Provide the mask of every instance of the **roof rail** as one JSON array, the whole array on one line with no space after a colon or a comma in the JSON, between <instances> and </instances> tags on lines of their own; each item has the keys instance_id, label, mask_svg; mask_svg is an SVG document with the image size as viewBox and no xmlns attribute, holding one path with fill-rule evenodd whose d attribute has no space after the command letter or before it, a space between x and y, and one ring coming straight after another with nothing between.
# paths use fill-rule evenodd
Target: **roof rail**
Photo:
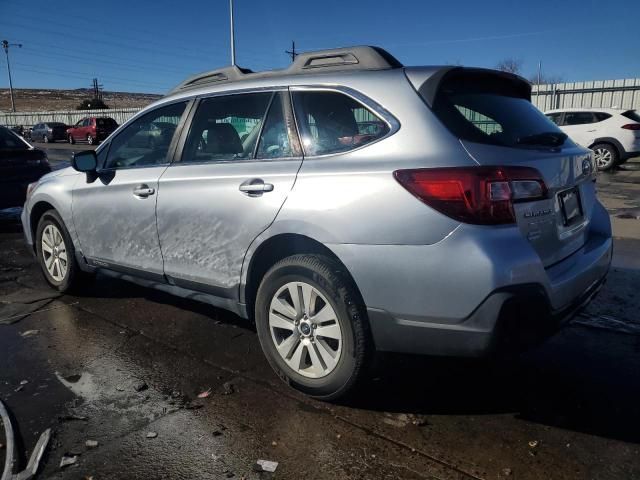
<instances>
[{"instance_id":1,"label":"roof rail","mask_svg":"<svg viewBox=\"0 0 640 480\"><path fill-rule=\"evenodd\" d=\"M191 76L169 92L169 94L206 85L238 81L245 79L275 76L304 74L334 71L359 70L380 70L398 68L403 66L396 58L382 48L370 46L356 46L350 47L308 52L297 55L293 63L288 67L284 69L261 72L256 72L235 66L230 66Z\"/></svg>"}]
</instances>

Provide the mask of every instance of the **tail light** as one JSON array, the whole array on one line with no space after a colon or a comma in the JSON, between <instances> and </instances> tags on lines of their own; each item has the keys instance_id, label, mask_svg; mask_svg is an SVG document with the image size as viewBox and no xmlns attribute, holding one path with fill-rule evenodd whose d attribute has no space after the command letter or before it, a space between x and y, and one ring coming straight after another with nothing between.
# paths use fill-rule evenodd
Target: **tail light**
<instances>
[{"instance_id":1,"label":"tail light","mask_svg":"<svg viewBox=\"0 0 640 480\"><path fill-rule=\"evenodd\" d=\"M636 130L636 131L640 130L640 123L633 123L631 124L626 124L621 127L621 128L629 130Z\"/></svg>"},{"instance_id":2,"label":"tail light","mask_svg":"<svg viewBox=\"0 0 640 480\"><path fill-rule=\"evenodd\" d=\"M399 183L411 193L426 204L447 216L465 223L487 225L507 224L516 222L513 206L515 202L547 198L547 189L541 175L535 168L523 167L478 166L480 167L462 167L404 170L395 171L394 176Z\"/></svg>"}]
</instances>

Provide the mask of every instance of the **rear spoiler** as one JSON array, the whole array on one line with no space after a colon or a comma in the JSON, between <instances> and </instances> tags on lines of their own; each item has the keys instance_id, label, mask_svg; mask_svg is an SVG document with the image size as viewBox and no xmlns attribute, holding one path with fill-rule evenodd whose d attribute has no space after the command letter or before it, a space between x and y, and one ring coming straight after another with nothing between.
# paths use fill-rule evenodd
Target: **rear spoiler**
<instances>
[{"instance_id":1,"label":"rear spoiler","mask_svg":"<svg viewBox=\"0 0 640 480\"><path fill-rule=\"evenodd\" d=\"M516 96L531 101L531 84L524 78L514 74L490 69L449 66L439 67L406 67L405 72L407 78L429 107L433 107L437 94L445 83L468 84L471 89L480 82L486 86L499 86L512 96Z\"/></svg>"}]
</instances>

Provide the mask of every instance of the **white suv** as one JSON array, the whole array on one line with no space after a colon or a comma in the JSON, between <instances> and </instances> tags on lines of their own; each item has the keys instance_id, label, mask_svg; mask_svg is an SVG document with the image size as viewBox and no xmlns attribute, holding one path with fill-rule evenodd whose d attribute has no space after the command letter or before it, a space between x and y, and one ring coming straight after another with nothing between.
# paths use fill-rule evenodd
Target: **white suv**
<instances>
[{"instance_id":1,"label":"white suv","mask_svg":"<svg viewBox=\"0 0 640 480\"><path fill-rule=\"evenodd\" d=\"M573 108L569 109L560 109L548 111L544 114L557 125L578 144L594 150L597 164L599 170L608 170L636 156L640 156L640 113L636 110L628 110L609 108L600 108L582 109Z\"/></svg>"}]
</instances>

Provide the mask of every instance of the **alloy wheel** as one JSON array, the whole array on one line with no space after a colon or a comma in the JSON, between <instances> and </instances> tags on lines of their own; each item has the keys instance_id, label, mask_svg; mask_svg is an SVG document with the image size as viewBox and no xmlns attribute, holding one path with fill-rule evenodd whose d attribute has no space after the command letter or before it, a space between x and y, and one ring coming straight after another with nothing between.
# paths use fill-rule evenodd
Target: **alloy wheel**
<instances>
[{"instance_id":1,"label":"alloy wheel","mask_svg":"<svg viewBox=\"0 0 640 480\"><path fill-rule=\"evenodd\" d=\"M597 148L594 152L597 166L601 168L605 168L609 166L612 160L612 153L608 150L604 148Z\"/></svg>"},{"instance_id":2,"label":"alloy wheel","mask_svg":"<svg viewBox=\"0 0 640 480\"><path fill-rule=\"evenodd\" d=\"M276 292L271 301L269 309L269 330L276 349L287 365L298 374L310 378L322 378L330 374L337 366L342 352L343 336L339 321L333 308L324 295L313 286L305 282L297 281L285 284Z\"/></svg>"},{"instance_id":3,"label":"alloy wheel","mask_svg":"<svg viewBox=\"0 0 640 480\"><path fill-rule=\"evenodd\" d=\"M41 239L42 257L44 265L52 279L58 282L62 282L66 277L68 269L68 259L66 247L63 236L58 228L54 224L49 224L44 228Z\"/></svg>"}]
</instances>

